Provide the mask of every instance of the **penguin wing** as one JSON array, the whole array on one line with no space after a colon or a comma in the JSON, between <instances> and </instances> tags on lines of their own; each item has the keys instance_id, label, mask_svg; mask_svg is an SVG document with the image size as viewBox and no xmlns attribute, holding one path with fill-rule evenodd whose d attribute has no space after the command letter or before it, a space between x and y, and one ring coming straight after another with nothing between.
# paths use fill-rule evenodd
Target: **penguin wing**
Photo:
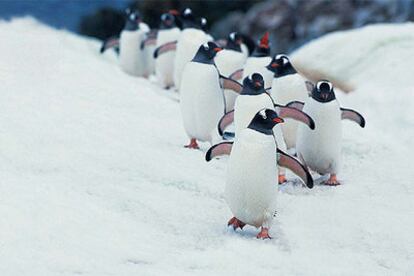
<instances>
[{"instance_id":1,"label":"penguin wing","mask_svg":"<svg viewBox=\"0 0 414 276\"><path fill-rule=\"evenodd\" d=\"M305 124L311 129L315 129L315 123L313 119L306 113L299 109L293 108L294 107L283 106L276 104L275 103L275 108L277 112L281 118L289 118L301 122Z\"/></svg>"},{"instance_id":2,"label":"penguin wing","mask_svg":"<svg viewBox=\"0 0 414 276\"><path fill-rule=\"evenodd\" d=\"M100 53L102 53L106 51L107 49L114 48L119 48L119 38L117 37L111 37L105 40L104 41L100 49Z\"/></svg>"},{"instance_id":3,"label":"penguin wing","mask_svg":"<svg viewBox=\"0 0 414 276\"><path fill-rule=\"evenodd\" d=\"M287 107L295 108L296 109L302 111L304 106L304 102L296 101L292 101L285 105Z\"/></svg>"},{"instance_id":4,"label":"penguin wing","mask_svg":"<svg viewBox=\"0 0 414 276\"><path fill-rule=\"evenodd\" d=\"M222 136L224 135L224 131L226 127L230 125L234 120L234 110L231 110L222 116L218 123L218 131L221 137Z\"/></svg>"},{"instance_id":5,"label":"penguin wing","mask_svg":"<svg viewBox=\"0 0 414 276\"><path fill-rule=\"evenodd\" d=\"M156 38L155 38L148 36L141 42L140 47L141 51L142 50L146 47L153 45L156 45Z\"/></svg>"},{"instance_id":6,"label":"penguin wing","mask_svg":"<svg viewBox=\"0 0 414 276\"><path fill-rule=\"evenodd\" d=\"M231 74L230 73L229 78L234 80L238 80L242 79L243 75L243 69L239 69L237 70Z\"/></svg>"},{"instance_id":7,"label":"penguin wing","mask_svg":"<svg viewBox=\"0 0 414 276\"><path fill-rule=\"evenodd\" d=\"M277 155L278 165L286 168L290 170L302 179L302 180L308 188L313 188L313 180L307 168L303 165L296 159L282 151L278 148L277 151Z\"/></svg>"},{"instance_id":8,"label":"penguin wing","mask_svg":"<svg viewBox=\"0 0 414 276\"><path fill-rule=\"evenodd\" d=\"M162 45L155 49L154 54L153 53L154 58L156 58L160 55L168 52L176 50L176 47L177 41L172 41L167 43L166 43Z\"/></svg>"},{"instance_id":9,"label":"penguin wing","mask_svg":"<svg viewBox=\"0 0 414 276\"><path fill-rule=\"evenodd\" d=\"M345 119L353 121L360 125L363 129L365 126L365 120L363 116L355 110L343 108L340 108L341 112L341 119L343 120Z\"/></svg>"},{"instance_id":10,"label":"penguin wing","mask_svg":"<svg viewBox=\"0 0 414 276\"><path fill-rule=\"evenodd\" d=\"M220 143L215 145L209 148L210 149L206 152L205 159L208 162L212 160L214 158L218 156L224 155L228 155L232 152L231 151L233 144L233 142L222 142Z\"/></svg>"},{"instance_id":11,"label":"penguin wing","mask_svg":"<svg viewBox=\"0 0 414 276\"><path fill-rule=\"evenodd\" d=\"M222 75L219 76L221 88L231 90L239 94L240 94L243 88L242 84L241 84L235 80L226 77Z\"/></svg>"}]
</instances>

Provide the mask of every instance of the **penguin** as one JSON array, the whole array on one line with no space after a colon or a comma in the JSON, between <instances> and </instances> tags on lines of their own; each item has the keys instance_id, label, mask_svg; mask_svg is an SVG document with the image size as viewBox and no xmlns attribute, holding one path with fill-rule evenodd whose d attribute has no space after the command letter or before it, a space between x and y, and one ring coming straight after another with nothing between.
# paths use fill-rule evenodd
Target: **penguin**
<instances>
[{"instance_id":1,"label":"penguin","mask_svg":"<svg viewBox=\"0 0 414 276\"><path fill-rule=\"evenodd\" d=\"M242 42L241 37L238 33L234 32L229 34L226 45L223 50L218 53L215 58L215 63L220 73L224 76L231 78L231 75L238 70L243 68L246 58L241 48L241 44ZM238 94L231 90L227 89L224 92L226 103L226 111L234 110L234 105L236 98Z\"/></svg>"},{"instance_id":2,"label":"penguin","mask_svg":"<svg viewBox=\"0 0 414 276\"><path fill-rule=\"evenodd\" d=\"M159 84L164 88L168 88L174 86L173 76L175 51L171 51L164 54L155 59L155 71ZM180 34L180 30L177 25L174 14L170 12L162 15L161 18L161 22L157 38L156 49L167 43L173 42L177 40Z\"/></svg>"},{"instance_id":3,"label":"penguin","mask_svg":"<svg viewBox=\"0 0 414 276\"><path fill-rule=\"evenodd\" d=\"M174 83L177 88L179 88L182 77L182 74L185 66L194 56L198 50L199 46L209 41L209 38L206 34L201 28L200 24L196 20L193 14L191 9L188 8L183 11L181 18L183 29L178 39L176 46L176 52L174 62Z\"/></svg>"},{"instance_id":4,"label":"penguin","mask_svg":"<svg viewBox=\"0 0 414 276\"><path fill-rule=\"evenodd\" d=\"M269 32L266 32L260 40L259 43L256 47L251 56L248 57L244 66L243 71L243 79L248 76L254 73L260 73L263 77L265 81L265 87L266 89L270 88L272 83L273 75L270 71L266 69L266 67L272 59L270 55Z\"/></svg>"},{"instance_id":5,"label":"penguin","mask_svg":"<svg viewBox=\"0 0 414 276\"><path fill-rule=\"evenodd\" d=\"M119 63L122 70L127 73L131 75L138 76L144 76L146 68L144 52L141 50L140 45L144 38L146 33L145 26L140 23L140 14L136 11L131 13L129 9L127 11L127 18L125 26L123 30L121 31L119 39L111 38L105 41L104 42L101 48L101 53L110 48L119 47Z\"/></svg>"},{"instance_id":6,"label":"penguin","mask_svg":"<svg viewBox=\"0 0 414 276\"><path fill-rule=\"evenodd\" d=\"M312 131L300 125L298 129L296 147L298 157L302 160L304 164L321 175L330 174L329 179L322 184L331 185L339 185L340 183L336 176L340 166L342 129L341 124L341 119L349 119L359 124L362 128L365 127L365 120L363 116L354 110L341 108L335 96L333 85L328 80L321 80L315 85L309 82L307 83L310 91L310 96L306 99L305 103L296 101L287 105L300 109L312 116L317 124L317 128Z\"/></svg>"},{"instance_id":7,"label":"penguin","mask_svg":"<svg viewBox=\"0 0 414 276\"><path fill-rule=\"evenodd\" d=\"M220 76L214 62L214 58L218 52L223 50L211 41L200 46L196 54L192 60L186 64L183 73L183 78L180 87L180 106L185 130L190 139L190 144L184 147L196 149L198 148L197 140L211 142L219 136L216 132L216 124L224 113L225 107L224 97L220 83Z\"/></svg>"},{"instance_id":8,"label":"penguin","mask_svg":"<svg viewBox=\"0 0 414 276\"><path fill-rule=\"evenodd\" d=\"M272 97L277 100L278 103L284 105L294 100L303 101L307 98L306 79L300 75L290 62L289 57L283 54L278 54L273 56L271 62L267 65L267 69L273 74L273 80L271 86L272 87L271 92ZM295 148L298 123L292 120L286 120L286 122L281 126L286 144L288 149Z\"/></svg>"},{"instance_id":9,"label":"penguin","mask_svg":"<svg viewBox=\"0 0 414 276\"><path fill-rule=\"evenodd\" d=\"M304 176L307 186L313 188L313 181L308 171L295 159L287 155L282 151L278 150L273 131L275 125L284 122L273 109L262 109L256 113L246 128L241 131L239 138L235 140L231 147L231 151L228 164L225 189L225 199L234 217L229 220L228 226L232 226L235 230L238 228L243 228L246 224L262 228L256 238L263 239L271 238L269 232L276 214L276 204L278 185L274 185L276 181L275 173L278 169L278 163L291 169ZM230 142L225 142L208 151L206 155L206 160L208 160L212 151L227 151L230 147Z\"/></svg>"},{"instance_id":10,"label":"penguin","mask_svg":"<svg viewBox=\"0 0 414 276\"><path fill-rule=\"evenodd\" d=\"M247 128L251 120L258 111L262 109L269 109L277 111L280 117L284 119L289 117L303 122L310 128L314 130L315 126L313 119L301 111L294 108L285 107L275 104L271 97L265 90L263 77L259 73L254 73L251 77L249 76L243 80L243 88L236 100L233 117L234 117L235 133L235 140L239 137L240 133L243 129ZM283 138L283 134L279 124L277 124L273 129L278 147L281 151L286 151L286 145ZM280 169L278 179L280 184L286 182L285 171L284 169ZM219 127L218 131L220 135L224 134L220 124L223 119L219 120Z\"/></svg>"}]
</instances>

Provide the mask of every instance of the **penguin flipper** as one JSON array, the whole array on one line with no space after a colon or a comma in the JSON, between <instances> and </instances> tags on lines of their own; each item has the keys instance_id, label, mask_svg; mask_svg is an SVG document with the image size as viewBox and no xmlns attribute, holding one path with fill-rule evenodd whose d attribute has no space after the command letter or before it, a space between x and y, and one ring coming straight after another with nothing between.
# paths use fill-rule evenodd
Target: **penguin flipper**
<instances>
[{"instance_id":1,"label":"penguin flipper","mask_svg":"<svg viewBox=\"0 0 414 276\"><path fill-rule=\"evenodd\" d=\"M340 108L341 112L341 119L343 120L345 119L353 121L360 125L363 129L365 126L365 120L363 116L355 110L343 108Z\"/></svg>"},{"instance_id":2,"label":"penguin flipper","mask_svg":"<svg viewBox=\"0 0 414 276\"><path fill-rule=\"evenodd\" d=\"M207 152L205 156L205 160L208 162L212 160L214 158L218 156L225 155L230 155L233 144L233 142L222 142L220 143L215 145L211 147L210 148Z\"/></svg>"},{"instance_id":3,"label":"penguin flipper","mask_svg":"<svg viewBox=\"0 0 414 276\"><path fill-rule=\"evenodd\" d=\"M104 41L100 49L100 53L102 53L106 51L107 49L114 48L119 48L119 38L117 37L111 37L105 40Z\"/></svg>"},{"instance_id":4,"label":"penguin flipper","mask_svg":"<svg viewBox=\"0 0 414 276\"><path fill-rule=\"evenodd\" d=\"M241 84L235 80L226 77L222 75L219 76L221 88L224 89L228 89L240 94L243 88L242 84Z\"/></svg>"},{"instance_id":5,"label":"penguin flipper","mask_svg":"<svg viewBox=\"0 0 414 276\"><path fill-rule=\"evenodd\" d=\"M218 127L218 131L221 137L222 136L224 135L224 131L226 127L230 125L234 120L234 110L232 110L221 116L223 117L219 120Z\"/></svg>"},{"instance_id":6,"label":"penguin flipper","mask_svg":"<svg viewBox=\"0 0 414 276\"><path fill-rule=\"evenodd\" d=\"M153 45L157 44L156 43L156 38L154 38L147 36L149 37L147 37L141 42L140 49L142 50L146 47Z\"/></svg>"},{"instance_id":7,"label":"penguin flipper","mask_svg":"<svg viewBox=\"0 0 414 276\"><path fill-rule=\"evenodd\" d=\"M302 110L287 106L283 106L276 104L275 103L275 108L278 114L281 118L290 118L303 123L307 125L311 130L315 129L315 123L313 119L306 113L302 111Z\"/></svg>"},{"instance_id":8,"label":"penguin flipper","mask_svg":"<svg viewBox=\"0 0 414 276\"><path fill-rule=\"evenodd\" d=\"M307 168L296 159L282 151L278 148L277 151L277 155L278 165L286 168L290 170L302 179L302 180L308 188L313 188L314 183L312 177L309 172Z\"/></svg>"},{"instance_id":9,"label":"penguin flipper","mask_svg":"<svg viewBox=\"0 0 414 276\"><path fill-rule=\"evenodd\" d=\"M242 79L243 75L243 71L244 71L243 69L239 69L233 72L233 73L229 75L229 78L234 80L238 80Z\"/></svg>"},{"instance_id":10,"label":"penguin flipper","mask_svg":"<svg viewBox=\"0 0 414 276\"><path fill-rule=\"evenodd\" d=\"M177 41L172 41L167 43L166 43L162 45L155 49L154 54L153 53L154 58L156 58L160 55L168 52L176 50L176 47Z\"/></svg>"},{"instance_id":11,"label":"penguin flipper","mask_svg":"<svg viewBox=\"0 0 414 276\"><path fill-rule=\"evenodd\" d=\"M304 106L304 102L296 101L292 101L285 105L287 107L295 108L296 109L302 111Z\"/></svg>"}]
</instances>

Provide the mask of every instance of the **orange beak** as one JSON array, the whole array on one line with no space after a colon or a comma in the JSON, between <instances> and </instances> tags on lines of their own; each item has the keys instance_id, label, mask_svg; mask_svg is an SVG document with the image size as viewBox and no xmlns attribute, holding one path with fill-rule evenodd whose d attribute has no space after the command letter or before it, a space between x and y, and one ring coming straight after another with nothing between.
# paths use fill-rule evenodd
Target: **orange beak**
<instances>
[{"instance_id":1,"label":"orange beak","mask_svg":"<svg viewBox=\"0 0 414 276\"><path fill-rule=\"evenodd\" d=\"M271 66L273 68L279 67L280 65L276 63L272 63Z\"/></svg>"},{"instance_id":2,"label":"orange beak","mask_svg":"<svg viewBox=\"0 0 414 276\"><path fill-rule=\"evenodd\" d=\"M258 81L256 81L255 84L256 87L260 87L261 85L262 84Z\"/></svg>"},{"instance_id":3,"label":"orange beak","mask_svg":"<svg viewBox=\"0 0 414 276\"><path fill-rule=\"evenodd\" d=\"M224 49L221 49L223 48L218 47L214 48L215 53L216 52L220 52L220 51Z\"/></svg>"},{"instance_id":4,"label":"orange beak","mask_svg":"<svg viewBox=\"0 0 414 276\"><path fill-rule=\"evenodd\" d=\"M273 122L279 123L283 123L284 121L282 118L278 117L276 118L275 119L274 117Z\"/></svg>"}]
</instances>

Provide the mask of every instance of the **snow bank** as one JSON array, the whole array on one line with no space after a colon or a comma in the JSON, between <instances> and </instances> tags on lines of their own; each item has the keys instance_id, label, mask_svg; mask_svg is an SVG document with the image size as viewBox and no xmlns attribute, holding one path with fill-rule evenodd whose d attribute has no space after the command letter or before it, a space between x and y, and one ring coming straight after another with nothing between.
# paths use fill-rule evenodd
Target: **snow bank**
<instances>
[{"instance_id":1,"label":"snow bank","mask_svg":"<svg viewBox=\"0 0 414 276\"><path fill-rule=\"evenodd\" d=\"M406 82L396 82L393 92L373 83L363 91L339 96L343 105L357 109L366 116L368 126L364 129L344 121L343 169L339 177L345 184L336 188L317 186L309 191L293 182L282 186L279 195L279 210L272 241L255 240L256 229L249 227L237 234L225 227L231 214L223 199L226 159L205 163L204 152L188 150L181 147L187 142L181 122L179 107L171 91L162 90L146 80L125 75L116 65L116 58L114 54L99 55L99 42L49 28L29 18L0 23L1 42L0 47L0 269L2 275L256 275L404 275L414 272L414 190L411 160L414 123L412 108L414 101ZM387 75L398 69L403 74L412 69L410 64L406 67L396 66L387 71ZM385 60L400 53L393 51L384 55ZM373 70L367 63L353 68ZM408 93L394 93L402 89ZM352 49L356 45L344 44ZM350 77L357 73L345 73Z\"/></svg>"},{"instance_id":2,"label":"snow bank","mask_svg":"<svg viewBox=\"0 0 414 276\"><path fill-rule=\"evenodd\" d=\"M352 90L366 84L373 84L377 86L386 86L394 91L396 87L414 87L414 80L411 68L413 67L414 61L414 23L407 23L405 24L377 24L354 30L338 32L326 35L307 44L293 53L292 58L293 63L306 75L313 79L325 77L336 81L344 86L346 90Z\"/></svg>"}]
</instances>

